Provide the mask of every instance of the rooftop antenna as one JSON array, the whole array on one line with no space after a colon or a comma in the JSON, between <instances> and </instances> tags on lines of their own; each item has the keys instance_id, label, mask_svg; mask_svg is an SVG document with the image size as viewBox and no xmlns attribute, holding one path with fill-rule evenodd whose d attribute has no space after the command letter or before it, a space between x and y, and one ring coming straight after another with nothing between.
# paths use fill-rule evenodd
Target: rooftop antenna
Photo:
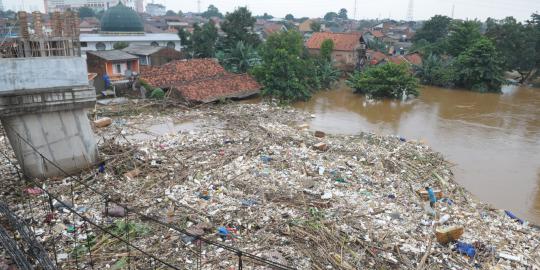
<instances>
[{"instance_id":1,"label":"rooftop antenna","mask_svg":"<svg viewBox=\"0 0 540 270\"><path fill-rule=\"evenodd\" d=\"M413 19L414 9L414 0L409 0L408 8L407 13L406 20L409 21L413 21L414 17Z\"/></svg>"}]
</instances>

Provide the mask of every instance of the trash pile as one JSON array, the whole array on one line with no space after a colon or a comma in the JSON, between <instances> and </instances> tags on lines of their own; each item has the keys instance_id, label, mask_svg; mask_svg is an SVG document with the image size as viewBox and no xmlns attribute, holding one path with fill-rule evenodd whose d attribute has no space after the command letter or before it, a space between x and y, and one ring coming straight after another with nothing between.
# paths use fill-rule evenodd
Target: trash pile
<instances>
[{"instance_id":1,"label":"trash pile","mask_svg":"<svg viewBox=\"0 0 540 270\"><path fill-rule=\"evenodd\" d=\"M100 150L104 163L82 176L87 184L108 195L114 200L187 230L191 235L199 235L297 269L385 269L389 268L470 269L538 269L540 265L540 231L507 211L498 210L478 201L454 181L450 164L428 146L405 138L364 133L353 136L332 135L309 129L310 115L291 109L265 104L222 104L188 109L171 109L149 110L135 115L123 114L103 106L97 113L102 117L111 116L112 121L100 120L96 132L100 137ZM191 252L196 249L197 242L195 238L155 227L150 222L132 217L126 222L124 208L113 205L104 213L102 198L80 185L76 185L75 208L99 223L128 229L136 244L184 267L194 267L196 260ZM59 210L55 219L48 224L33 224L49 228L43 231L42 240L57 232L55 238L66 244L61 254L72 253L73 237L68 231L78 231L78 238L88 233L88 227L69 221L71 214ZM126 253L125 247L93 230L94 265L105 267L115 265ZM204 269L235 269L234 254L227 254L223 249L206 246L204 250ZM187 130L175 130L171 133L155 134L138 141L143 126L171 121L178 122L197 120L197 125ZM46 185L47 189L68 199L70 191L70 180L53 178ZM6 184L17 186L15 176L1 180ZM115 109L132 110L133 104L124 104ZM19 196L8 196L10 200L22 204ZM3 162L2 171L8 171L7 164Z\"/></svg>"}]
</instances>

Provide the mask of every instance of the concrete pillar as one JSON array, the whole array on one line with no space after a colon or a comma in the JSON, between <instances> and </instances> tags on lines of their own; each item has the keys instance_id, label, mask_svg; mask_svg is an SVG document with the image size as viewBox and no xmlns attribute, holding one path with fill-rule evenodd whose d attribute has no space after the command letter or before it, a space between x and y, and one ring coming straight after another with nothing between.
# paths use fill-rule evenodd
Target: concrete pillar
<instances>
[{"instance_id":1,"label":"concrete pillar","mask_svg":"<svg viewBox=\"0 0 540 270\"><path fill-rule=\"evenodd\" d=\"M77 57L36 57L32 58L12 58L0 59L0 117L2 124L18 160L26 176L41 178L65 175L50 162L60 165L61 169L69 173L73 173L90 166L94 165L97 159L97 144L87 116L87 110L95 106L95 90L88 82L88 75L84 59Z\"/></svg>"},{"instance_id":2,"label":"concrete pillar","mask_svg":"<svg viewBox=\"0 0 540 270\"><path fill-rule=\"evenodd\" d=\"M57 169L51 162L58 165L64 170L70 174L86 168L97 160L97 145L87 115L86 109L74 109L76 110L50 112L34 114L26 114L2 118L1 122L8 136L10 143L25 174L30 177L43 178L54 176L63 176L63 172Z\"/></svg>"}]
</instances>

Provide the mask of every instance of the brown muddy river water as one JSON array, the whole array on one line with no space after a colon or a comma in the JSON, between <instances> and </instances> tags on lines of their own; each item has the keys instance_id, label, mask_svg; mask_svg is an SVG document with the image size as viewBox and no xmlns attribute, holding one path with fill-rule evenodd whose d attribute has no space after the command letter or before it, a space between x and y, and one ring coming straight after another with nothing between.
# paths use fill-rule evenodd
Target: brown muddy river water
<instances>
[{"instance_id":1,"label":"brown muddy river water","mask_svg":"<svg viewBox=\"0 0 540 270\"><path fill-rule=\"evenodd\" d=\"M510 210L519 216L540 225L540 89L512 86L505 87L502 94L484 94L466 91L429 87L423 87L420 97L411 101L388 101L368 102L362 95L354 94L348 87L342 86L337 89L318 93L310 101L297 103L293 106L315 115L309 128L335 134L355 134L362 132L402 136L408 139L422 140L435 150L443 153L448 160L456 164L453 170L457 181L482 200L500 208Z\"/></svg>"}]
</instances>

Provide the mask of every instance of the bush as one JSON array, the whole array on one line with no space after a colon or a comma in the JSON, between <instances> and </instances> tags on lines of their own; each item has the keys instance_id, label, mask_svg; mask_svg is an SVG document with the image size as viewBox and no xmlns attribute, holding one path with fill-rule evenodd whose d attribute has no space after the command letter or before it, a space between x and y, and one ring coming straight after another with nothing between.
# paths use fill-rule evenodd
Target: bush
<instances>
[{"instance_id":1,"label":"bush","mask_svg":"<svg viewBox=\"0 0 540 270\"><path fill-rule=\"evenodd\" d=\"M440 57L431 53L430 55L423 60L421 65L415 67L415 75L421 79L421 83L428 85L432 85L444 87L448 87L452 86L452 84L454 73L452 66L452 62L449 60L444 60Z\"/></svg>"},{"instance_id":2,"label":"bush","mask_svg":"<svg viewBox=\"0 0 540 270\"><path fill-rule=\"evenodd\" d=\"M384 65L372 67L367 69L363 73L356 72L350 76L347 82L349 86L353 88L357 92L365 94L373 98L393 98L397 99L410 96L408 95L418 96L419 94L418 90L419 86L418 81L409 71L407 66L403 65L399 65L392 63L388 63Z\"/></svg>"},{"instance_id":3,"label":"bush","mask_svg":"<svg viewBox=\"0 0 540 270\"><path fill-rule=\"evenodd\" d=\"M165 93L162 89L158 88L155 88L151 93L150 98L157 99L164 99L165 95Z\"/></svg>"}]
</instances>

